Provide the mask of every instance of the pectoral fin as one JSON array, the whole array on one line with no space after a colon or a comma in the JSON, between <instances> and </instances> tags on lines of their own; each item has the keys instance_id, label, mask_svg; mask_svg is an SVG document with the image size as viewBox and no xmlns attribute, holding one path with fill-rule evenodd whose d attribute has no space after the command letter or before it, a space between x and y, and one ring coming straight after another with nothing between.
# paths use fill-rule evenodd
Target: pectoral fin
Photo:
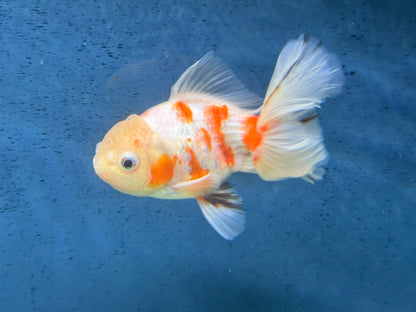
<instances>
[{"instance_id":1,"label":"pectoral fin","mask_svg":"<svg viewBox=\"0 0 416 312\"><path fill-rule=\"evenodd\" d=\"M217 188L219 184L215 177L212 173L208 173L208 174L197 179L181 182L176 183L173 187L175 189L184 192L190 196L195 197L201 196L201 194L207 194L211 192Z\"/></svg>"},{"instance_id":2,"label":"pectoral fin","mask_svg":"<svg viewBox=\"0 0 416 312\"><path fill-rule=\"evenodd\" d=\"M242 200L229 183L225 183L220 186L220 188L213 193L206 196L197 198L198 203L204 216L214 229L223 237L228 240L231 240L243 232L245 225L245 213L242 206Z\"/></svg>"}]
</instances>

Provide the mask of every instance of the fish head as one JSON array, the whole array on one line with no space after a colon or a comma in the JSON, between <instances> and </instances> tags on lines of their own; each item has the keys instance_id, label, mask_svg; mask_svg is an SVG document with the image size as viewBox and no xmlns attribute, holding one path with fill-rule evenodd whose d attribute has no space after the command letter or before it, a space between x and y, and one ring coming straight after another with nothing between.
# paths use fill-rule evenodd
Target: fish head
<instances>
[{"instance_id":1,"label":"fish head","mask_svg":"<svg viewBox=\"0 0 416 312\"><path fill-rule=\"evenodd\" d=\"M150 196L157 189L165 185L173 177L174 158L166 142L150 128L147 124L140 116L133 114L125 120L119 122L110 129L101 142L97 144L93 163L96 174L103 180L115 189L128 194L136 196Z\"/></svg>"}]
</instances>

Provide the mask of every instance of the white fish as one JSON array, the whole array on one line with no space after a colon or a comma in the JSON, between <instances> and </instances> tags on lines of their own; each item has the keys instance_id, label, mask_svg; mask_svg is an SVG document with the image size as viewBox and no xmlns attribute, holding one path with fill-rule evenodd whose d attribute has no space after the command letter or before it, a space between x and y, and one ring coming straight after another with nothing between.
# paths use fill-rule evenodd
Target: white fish
<instances>
[{"instance_id":1,"label":"white fish","mask_svg":"<svg viewBox=\"0 0 416 312\"><path fill-rule=\"evenodd\" d=\"M119 191L136 196L147 196L164 199L196 198L205 217L218 233L230 241L244 230L245 216L240 197L226 180L234 172L257 173L263 180L272 181L295 177L301 177L311 182L321 179L324 171L321 167L327 157L317 117L316 110L324 99L339 92L344 78L338 62L334 56L328 53L316 39L302 35L296 40L289 41L280 54L263 102L255 95L247 90L219 58L209 53L185 71L172 88L169 100L151 108L139 116L134 114L114 126L97 146L93 162L96 173L106 182Z\"/></svg>"}]
</instances>

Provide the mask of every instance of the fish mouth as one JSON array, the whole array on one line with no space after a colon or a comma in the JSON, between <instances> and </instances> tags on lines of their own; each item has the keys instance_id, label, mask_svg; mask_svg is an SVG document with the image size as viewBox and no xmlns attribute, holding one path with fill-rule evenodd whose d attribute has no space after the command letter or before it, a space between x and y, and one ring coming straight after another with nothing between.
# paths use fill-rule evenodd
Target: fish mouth
<instances>
[{"instance_id":1,"label":"fish mouth","mask_svg":"<svg viewBox=\"0 0 416 312\"><path fill-rule=\"evenodd\" d=\"M104 172L98 165L97 155L95 155L93 159L93 165L95 172L101 179L105 180Z\"/></svg>"},{"instance_id":2,"label":"fish mouth","mask_svg":"<svg viewBox=\"0 0 416 312\"><path fill-rule=\"evenodd\" d=\"M96 145L95 156L94 154L93 161L93 166L95 170L95 171L97 174L98 175L103 173L103 170L99 168L98 163L98 159L97 154L99 149L101 145L101 142L98 142Z\"/></svg>"},{"instance_id":3,"label":"fish mouth","mask_svg":"<svg viewBox=\"0 0 416 312\"><path fill-rule=\"evenodd\" d=\"M104 171L98 167L94 167L94 169L97 175L101 177L102 179L104 175Z\"/></svg>"},{"instance_id":4,"label":"fish mouth","mask_svg":"<svg viewBox=\"0 0 416 312\"><path fill-rule=\"evenodd\" d=\"M110 184L110 179L108 175L106 175L106 174L103 170L98 167L94 167L95 172L100 179L109 184Z\"/></svg>"}]
</instances>

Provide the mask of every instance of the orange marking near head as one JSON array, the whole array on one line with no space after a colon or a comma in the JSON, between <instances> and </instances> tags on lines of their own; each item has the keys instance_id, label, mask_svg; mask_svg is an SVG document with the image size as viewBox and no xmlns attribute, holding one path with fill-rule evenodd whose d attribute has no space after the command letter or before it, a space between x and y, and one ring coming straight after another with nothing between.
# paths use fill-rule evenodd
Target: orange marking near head
<instances>
[{"instance_id":1,"label":"orange marking near head","mask_svg":"<svg viewBox=\"0 0 416 312\"><path fill-rule=\"evenodd\" d=\"M159 187L165 184L171 180L173 176L174 172L175 163L177 159L177 155L172 159L169 155L163 154L155 163L151 165L151 177L150 186L154 188Z\"/></svg>"},{"instance_id":2,"label":"orange marking near head","mask_svg":"<svg viewBox=\"0 0 416 312\"><path fill-rule=\"evenodd\" d=\"M242 122L243 130L242 142L243 141L249 151L253 151L258 147L261 142L263 137L262 133L264 129L260 129L260 133L257 129L257 125L258 117L260 116L250 116Z\"/></svg>"},{"instance_id":3,"label":"orange marking near head","mask_svg":"<svg viewBox=\"0 0 416 312\"><path fill-rule=\"evenodd\" d=\"M186 123L191 123L193 120L193 115L192 111L188 105L180 101L179 101L172 105L172 109L175 111L178 118L181 122Z\"/></svg>"},{"instance_id":4,"label":"orange marking near head","mask_svg":"<svg viewBox=\"0 0 416 312\"><path fill-rule=\"evenodd\" d=\"M141 117L145 117L147 114L148 116L149 110L147 110L141 114Z\"/></svg>"},{"instance_id":5,"label":"orange marking near head","mask_svg":"<svg viewBox=\"0 0 416 312\"><path fill-rule=\"evenodd\" d=\"M191 170L190 173L191 178L192 180L197 179L209 173L209 170L207 169L202 168L201 164L197 158L196 157L194 152L190 147L186 146L185 148L188 153L189 153L190 157L189 165Z\"/></svg>"},{"instance_id":6,"label":"orange marking near head","mask_svg":"<svg viewBox=\"0 0 416 312\"><path fill-rule=\"evenodd\" d=\"M141 144L139 139L135 139L134 142L134 147L137 149L139 149Z\"/></svg>"},{"instance_id":7,"label":"orange marking near head","mask_svg":"<svg viewBox=\"0 0 416 312\"><path fill-rule=\"evenodd\" d=\"M209 126L209 129L212 134L214 140L223 155L224 159L228 166L233 166L235 161L233 151L231 147L226 144L224 133L222 131L222 122L229 118L228 112L228 108L226 105L220 106L210 105L204 108L204 117L206 122Z\"/></svg>"},{"instance_id":8,"label":"orange marking near head","mask_svg":"<svg viewBox=\"0 0 416 312\"><path fill-rule=\"evenodd\" d=\"M211 148L212 150L211 137L209 133L208 133L207 129L201 127L200 130L202 140L205 144L210 152Z\"/></svg>"}]
</instances>

